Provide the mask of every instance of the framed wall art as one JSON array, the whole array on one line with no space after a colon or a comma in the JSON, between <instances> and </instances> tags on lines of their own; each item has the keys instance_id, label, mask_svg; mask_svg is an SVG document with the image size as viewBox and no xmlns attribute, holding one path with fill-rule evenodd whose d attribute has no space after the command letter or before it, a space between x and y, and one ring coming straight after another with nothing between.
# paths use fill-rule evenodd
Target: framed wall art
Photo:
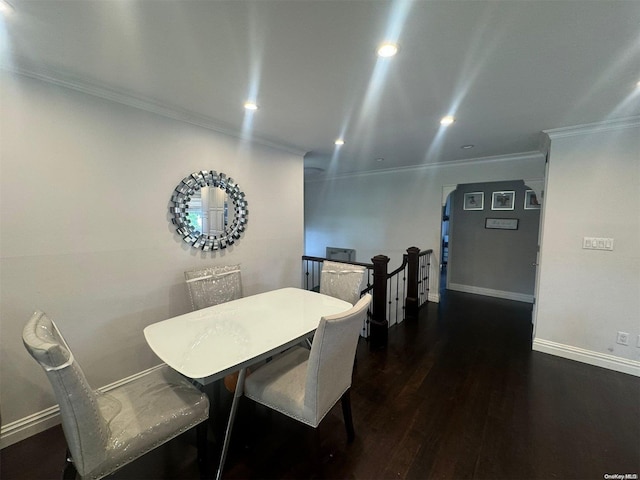
<instances>
[{"instance_id":1,"label":"framed wall art","mask_svg":"<svg viewBox=\"0 0 640 480\"><path fill-rule=\"evenodd\" d=\"M485 218L485 228L488 229L514 230L517 230L519 221L518 219L493 218Z\"/></svg>"},{"instance_id":2,"label":"framed wall art","mask_svg":"<svg viewBox=\"0 0 640 480\"><path fill-rule=\"evenodd\" d=\"M541 209L541 204L535 191L531 190L526 190L525 194L524 205L525 210L537 209Z\"/></svg>"},{"instance_id":3,"label":"framed wall art","mask_svg":"<svg viewBox=\"0 0 640 480\"><path fill-rule=\"evenodd\" d=\"M491 210L514 210L515 198L515 191L497 191L492 193L492 203Z\"/></svg>"},{"instance_id":4,"label":"framed wall art","mask_svg":"<svg viewBox=\"0 0 640 480\"><path fill-rule=\"evenodd\" d=\"M484 210L484 192L470 192L464 194L464 201L463 210Z\"/></svg>"}]
</instances>

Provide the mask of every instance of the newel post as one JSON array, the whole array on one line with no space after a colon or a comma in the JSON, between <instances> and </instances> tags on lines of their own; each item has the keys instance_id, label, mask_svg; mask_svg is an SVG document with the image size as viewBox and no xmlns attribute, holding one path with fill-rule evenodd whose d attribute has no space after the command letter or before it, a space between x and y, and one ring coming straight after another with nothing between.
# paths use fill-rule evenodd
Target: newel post
<instances>
[{"instance_id":1,"label":"newel post","mask_svg":"<svg viewBox=\"0 0 640 480\"><path fill-rule=\"evenodd\" d=\"M386 317L387 291L387 270L389 261L389 257L382 255L377 255L371 259L374 266L373 273L373 298L372 302L373 306L373 313L370 322L370 348L377 349L383 349L387 347L388 333L388 321Z\"/></svg>"},{"instance_id":2,"label":"newel post","mask_svg":"<svg viewBox=\"0 0 640 480\"><path fill-rule=\"evenodd\" d=\"M419 306L418 289L418 270L420 249L416 247L411 247L407 249L408 260L407 267L407 294L405 302L405 309L406 317L415 319L418 315Z\"/></svg>"}]
</instances>

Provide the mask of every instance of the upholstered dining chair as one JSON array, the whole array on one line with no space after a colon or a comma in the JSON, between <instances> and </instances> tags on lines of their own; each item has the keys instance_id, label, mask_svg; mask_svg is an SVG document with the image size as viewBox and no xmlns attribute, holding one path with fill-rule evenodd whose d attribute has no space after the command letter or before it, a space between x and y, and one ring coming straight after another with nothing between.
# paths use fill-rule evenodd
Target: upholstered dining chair
<instances>
[{"instance_id":1,"label":"upholstered dining chair","mask_svg":"<svg viewBox=\"0 0 640 480\"><path fill-rule=\"evenodd\" d=\"M75 478L100 479L182 433L197 426L198 444L200 467L206 459L206 421L209 415L209 399L186 379L168 367L158 369L147 375L104 393L91 389L82 370L55 324L42 311L36 311L23 329L23 342L27 350L45 371L59 405L63 429L69 453L63 478Z\"/></svg>"},{"instance_id":2,"label":"upholstered dining chair","mask_svg":"<svg viewBox=\"0 0 640 480\"><path fill-rule=\"evenodd\" d=\"M360 298L361 286L364 280L366 271L366 267L362 266L325 260L322 267L320 278L320 293L321 293L341 299L355 305Z\"/></svg>"},{"instance_id":3,"label":"upholstered dining chair","mask_svg":"<svg viewBox=\"0 0 640 480\"><path fill-rule=\"evenodd\" d=\"M193 310L198 310L237 299L242 298L242 292L241 269L239 264L227 265L211 266L184 272L186 282ZM223 383L226 389L230 392L234 392L238 375L238 372L226 376ZM220 392L215 391L216 397L213 402L220 400L216 395Z\"/></svg>"},{"instance_id":4,"label":"upholstered dining chair","mask_svg":"<svg viewBox=\"0 0 640 480\"><path fill-rule=\"evenodd\" d=\"M193 310L197 310L222 303L241 298L242 294L241 269L239 264L231 265L212 266L184 272L185 278L191 301Z\"/></svg>"},{"instance_id":5,"label":"upholstered dining chair","mask_svg":"<svg viewBox=\"0 0 640 480\"><path fill-rule=\"evenodd\" d=\"M341 400L348 442L353 441L355 434L351 412L350 391L354 361L361 326L367 313L372 297L367 293L350 309L342 313L321 318L312 343L311 350L298 346L294 347L255 370L245 379L244 393L247 398L281 413L312 427L316 428L334 405Z\"/></svg>"}]
</instances>

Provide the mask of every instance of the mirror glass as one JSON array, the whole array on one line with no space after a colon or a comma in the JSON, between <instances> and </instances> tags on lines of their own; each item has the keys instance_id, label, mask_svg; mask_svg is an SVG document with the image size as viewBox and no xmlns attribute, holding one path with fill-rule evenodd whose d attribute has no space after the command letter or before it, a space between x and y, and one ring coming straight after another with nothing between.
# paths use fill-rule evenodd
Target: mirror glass
<instances>
[{"instance_id":1,"label":"mirror glass","mask_svg":"<svg viewBox=\"0 0 640 480\"><path fill-rule=\"evenodd\" d=\"M227 227L233 223L235 215L235 210L231 201L225 191L218 187L207 186L194 193L187 205L188 211L187 215L191 225L199 232L209 235L219 236L223 235Z\"/></svg>"},{"instance_id":2,"label":"mirror glass","mask_svg":"<svg viewBox=\"0 0 640 480\"><path fill-rule=\"evenodd\" d=\"M236 242L246 227L248 211L245 196L233 179L228 177L223 173L218 173L214 171L199 171L185 177L175 189L171 199L170 213L177 232L185 241L194 247L205 251L222 249Z\"/></svg>"}]
</instances>

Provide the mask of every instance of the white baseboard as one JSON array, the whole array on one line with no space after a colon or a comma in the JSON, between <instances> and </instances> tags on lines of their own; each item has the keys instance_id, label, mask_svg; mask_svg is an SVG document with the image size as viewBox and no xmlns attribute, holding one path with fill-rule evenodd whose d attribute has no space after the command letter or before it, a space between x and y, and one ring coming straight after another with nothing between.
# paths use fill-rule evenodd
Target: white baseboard
<instances>
[{"instance_id":1,"label":"white baseboard","mask_svg":"<svg viewBox=\"0 0 640 480\"><path fill-rule=\"evenodd\" d=\"M59 406L55 405L46 409L2 426L0 432L0 449L4 448L32 436L56 425L60 424ZM125 378L100 388L98 390L104 393L126 384L134 380L141 378L150 373L165 366L161 364Z\"/></svg>"},{"instance_id":2,"label":"white baseboard","mask_svg":"<svg viewBox=\"0 0 640 480\"><path fill-rule=\"evenodd\" d=\"M429 302L439 303L440 299L440 294L435 292L433 293L430 292L427 297Z\"/></svg>"},{"instance_id":3,"label":"white baseboard","mask_svg":"<svg viewBox=\"0 0 640 480\"><path fill-rule=\"evenodd\" d=\"M0 449L4 448L50 428L60 423L59 412L59 407L56 405L8 424L2 425L0 437Z\"/></svg>"},{"instance_id":4,"label":"white baseboard","mask_svg":"<svg viewBox=\"0 0 640 480\"><path fill-rule=\"evenodd\" d=\"M480 287L465 285L454 283L449 283L447 289L467 293L476 294L493 297L529 303L533 303L533 295L491 289Z\"/></svg>"},{"instance_id":5,"label":"white baseboard","mask_svg":"<svg viewBox=\"0 0 640 480\"><path fill-rule=\"evenodd\" d=\"M592 351L572 346L536 338L533 342L533 350L536 351L553 355L612 370L640 377L640 362L602 353Z\"/></svg>"}]
</instances>

